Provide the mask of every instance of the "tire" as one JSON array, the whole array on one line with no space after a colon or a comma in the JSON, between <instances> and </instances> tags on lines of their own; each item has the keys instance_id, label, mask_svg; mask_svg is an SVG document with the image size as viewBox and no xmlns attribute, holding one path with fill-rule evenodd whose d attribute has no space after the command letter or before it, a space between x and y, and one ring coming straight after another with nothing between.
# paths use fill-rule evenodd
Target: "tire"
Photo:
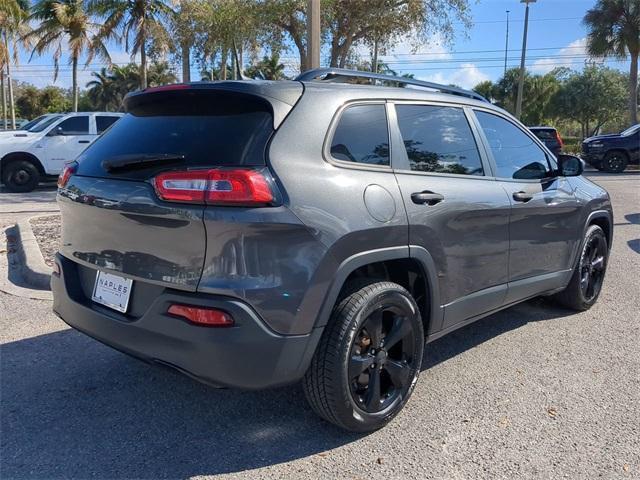
<instances>
[{"instance_id":1,"label":"tire","mask_svg":"<svg viewBox=\"0 0 640 480\"><path fill-rule=\"evenodd\" d=\"M591 225L586 232L579 258L571 279L566 289L554 296L555 300L562 305L577 311L585 311L592 307L596 302L600 294L606 271L608 260L608 248L606 236L601 228L596 225ZM588 273L588 277L585 284L585 277Z\"/></svg>"},{"instance_id":2,"label":"tire","mask_svg":"<svg viewBox=\"0 0 640 480\"><path fill-rule=\"evenodd\" d=\"M609 173L622 173L626 168L628 164L629 159L627 154L622 151L617 150L615 151L607 152L603 160L602 164L603 170Z\"/></svg>"},{"instance_id":3,"label":"tire","mask_svg":"<svg viewBox=\"0 0 640 480\"><path fill-rule=\"evenodd\" d=\"M358 432L370 432L385 426L399 413L409 399L417 381L421 366L425 340L420 312L414 299L402 286L391 282L371 280L340 300L333 311L303 382L305 395L313 410L322 418L346 430Z\"/></svg>"},{"instance_id":4,"label":"tire","mask_svg":"<svg viewBox=\"0 0 640 480\"><path fill-rule=\"evenodd\" d=\"M8 191L18 193L29 192L35 189L38 185L40 178L40 174L37 167L31 161L25 160L16 160L3 165L2 180Z\"/></svg>"}]
</instances>

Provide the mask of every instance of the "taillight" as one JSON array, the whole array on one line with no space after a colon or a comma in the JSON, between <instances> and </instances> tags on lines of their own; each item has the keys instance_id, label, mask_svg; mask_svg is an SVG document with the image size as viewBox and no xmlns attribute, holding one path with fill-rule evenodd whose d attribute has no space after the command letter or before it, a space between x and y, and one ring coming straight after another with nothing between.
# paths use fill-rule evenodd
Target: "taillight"
<instances>
[{"instance_id":1,"label":"taillight","mask_svg":"<svg viewBox=\"0 0 640 480\"><path fill-rule=\"evenodd\" d=\"M68 182L70 178L75 172L77 168L78 164L74 161L64 165L63 169L58 178L57 184L58 188L64 188Z\"/></svg>"},{"instance_id":2,"label":"taillight","mask_svg":"<svg viewBox=\"0 0 640 480\"><path fill-rule=\"evenodd\" d=\"M190 306L186 305L174 304L168 308L168 313L175 316L183 318L191 322L202 326L221 327L229 327L234 325L234 321L231 315L224 311L213 308Z\"/></svg>"},{"instance_id":3,"label":"taillight","mask_svg":"<svg viewBox=\"0 0 640 480\"><path fill-rule=\"evenodd\" d=\"M160 199L168 201L216 205L256 206L269 204L274 201L273 193L265 175L261 171L246 169L212 169L208 170L176 171L161 173L153 179L154 187Z\"/></svg>"},{"instance_id":4,"label":"taillight","mask_svg":"<svg viewBox=\"0 0 640 480\"><path fill-rule=\"evenodd\" d=\"M560 146L560 148L563 148L563 141L558 131L556 129L556 139L558 142Z\"/></svg>"}]
</instances>

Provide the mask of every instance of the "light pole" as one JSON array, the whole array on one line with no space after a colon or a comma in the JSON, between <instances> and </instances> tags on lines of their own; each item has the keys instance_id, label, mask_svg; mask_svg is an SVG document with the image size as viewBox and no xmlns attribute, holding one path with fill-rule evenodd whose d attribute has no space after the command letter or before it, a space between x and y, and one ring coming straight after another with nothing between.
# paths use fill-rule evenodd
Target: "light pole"
<instances>
[{"instance_id":1,"label":"light pole","mask_svg":"<svg viewBox=\"0 0 640 480\"><path fill-rule=\"evenodd\" d=\"M534 3L538 0L520 0L521 2L526 4L523 40L522 54L521 56L520 73L518 85L515 117L520 119L522 107L523 93L525 70L525 63L527 40L529 9L529 3Z\"/></svg>"},{"instance_id":2,"label":"light pole","mask_svg":"<svg viewBox=\"0 0 640 480\"><path fill-rule=\"evenodd\" d=\"M307 5L307 33L308 37L307 48L308 68L310 69L319 68L320 64L320 0L308 0Z\"/></svg>"},{"instance_id":3,"label":"light pole","mask_svg":"<svg viewBox=\"0 0 640 480\"><path fill-rule=\"evenodd\" d=\"M507 65L508 48L509 42L509 15L510 11L506 9L506 38L505 51L504 72L504 76L506 75Z\"/></svg>"}]
</instances>

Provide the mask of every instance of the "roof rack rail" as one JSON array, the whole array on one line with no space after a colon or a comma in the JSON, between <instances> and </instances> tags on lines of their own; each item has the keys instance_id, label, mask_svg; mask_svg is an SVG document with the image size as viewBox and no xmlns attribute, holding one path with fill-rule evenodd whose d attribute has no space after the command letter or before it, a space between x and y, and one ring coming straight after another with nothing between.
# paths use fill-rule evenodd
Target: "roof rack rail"
<instances>
[{"instance_id":1,"label":"roof rack rail","mask_svg":"<svg viewBox=\"0 0 640 480\"><path fill-rule=\"evenodd\" d=\"M449 94L453 94L487 102L489 101L481 95L475 92L432 82L425 81L408 78L347 69L335 68L318 68L303 72L294 79L298 81L311 81L318 80L330 82L339 82L345 78L364 78L372 80L377 80L427 88Z\"/></svg>"}]
</instances>

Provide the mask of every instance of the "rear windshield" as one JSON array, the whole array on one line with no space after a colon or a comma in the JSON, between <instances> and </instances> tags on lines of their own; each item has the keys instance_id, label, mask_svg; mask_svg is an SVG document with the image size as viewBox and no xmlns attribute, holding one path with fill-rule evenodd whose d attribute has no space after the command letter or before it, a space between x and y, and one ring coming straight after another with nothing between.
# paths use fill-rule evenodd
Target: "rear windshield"
<instances>
[{"instance_id":1,"label":"rear windshield","mask_svg":"<svg viewBox=\"0 0 640 480\"><path fill-rule=\"evenodd\" d=\"M173 168L185 169L224 166L265 166L265 149L273 130L272 114L267 103L260 98L237 94L204 92L178 95L161 95L148 101L141 102L117 122L78 158L79 166L76 174L87 176L128 178L139 179L148 178L158 171ZM124 156L134 156L138 154L142 156L164 155L185 157L183 161L171 166L150 164L145 168L125 169L107 172L103 166L103 161Z\"/></svg>"}]
</instances>

